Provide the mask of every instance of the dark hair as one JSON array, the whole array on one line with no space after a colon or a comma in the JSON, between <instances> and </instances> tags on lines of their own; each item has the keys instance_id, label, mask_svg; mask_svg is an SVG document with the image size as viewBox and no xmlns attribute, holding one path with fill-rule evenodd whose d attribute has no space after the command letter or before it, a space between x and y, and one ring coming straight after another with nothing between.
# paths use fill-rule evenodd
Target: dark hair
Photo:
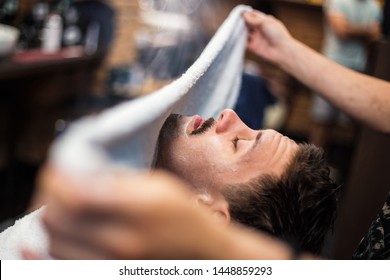
<instances>
[{"instance_id":1,"label":"dark hair","mask_svg":"<svg viewBox=\"0 0 390 280\"><path fill-rule=\"evenodd\" d=\"M265 231L287 242L298 250L320 254L323 245L325 236L333 226L335 218L337 205L337 192L339 188L330 177L330 172L325 160L324 152L319 148L311 144L300 144L299 150L290 163L284 174L279 178L267 175L263 176L242 184L225 187L222 192L228 202L231 216L237 222L259 230Z\"/></svg>"}]
</instances>

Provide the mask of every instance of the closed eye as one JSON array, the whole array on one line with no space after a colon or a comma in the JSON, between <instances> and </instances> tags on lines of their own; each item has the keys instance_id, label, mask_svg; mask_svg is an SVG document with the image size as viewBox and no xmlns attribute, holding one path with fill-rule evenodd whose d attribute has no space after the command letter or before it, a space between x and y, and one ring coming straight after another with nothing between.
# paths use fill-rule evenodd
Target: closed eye
<instances>
[{"instance_id":1,"label":"closed eye","mask_svg":"<svg viewBox=\"0 0 390 280\"><path fill-rule=\"evenodd\" d=\"M236 136L232 141L234 148L237 149L237 144L239 140L238 136L237 138Z\"/></svg>"}]
</instances>

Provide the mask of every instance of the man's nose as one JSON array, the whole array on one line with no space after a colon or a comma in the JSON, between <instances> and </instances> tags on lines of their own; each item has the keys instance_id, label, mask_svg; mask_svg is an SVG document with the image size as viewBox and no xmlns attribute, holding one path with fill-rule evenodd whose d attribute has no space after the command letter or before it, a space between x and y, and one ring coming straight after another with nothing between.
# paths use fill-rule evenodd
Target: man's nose
<instances>
[{"instance_id":1,"label":"man's nose","mask_svg":"<svg viewBox=\"0 0 390 280\"><path fill-rule=\"evenodd\" d=\"M221 114L217 121L216 129L216 133L235 132L241 132L246 130L250 130L241 120L237 114L232 110L230 109L225 109Z\"/></svg>"}]
</instances>

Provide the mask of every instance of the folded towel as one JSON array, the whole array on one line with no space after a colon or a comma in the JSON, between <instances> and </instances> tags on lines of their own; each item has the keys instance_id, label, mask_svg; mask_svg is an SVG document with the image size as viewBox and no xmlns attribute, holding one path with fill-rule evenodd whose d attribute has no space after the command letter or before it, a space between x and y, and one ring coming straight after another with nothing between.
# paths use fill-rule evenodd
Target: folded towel
<instances>
[{"instance_id":1,"label":"folded towel","mask_svg":"<svg viewBox=\"0 0 390 280\"><path fill-rule=\"evenodd\" d=\"M240 87L244 53L246 44L246 29L240 13L252 9L247 6L240 5L233 9L229 16L220 27L200 56L188 70L179 78L156 92L132 101L126 102L107 110L96 116L88 117L74 123L69 128L52 146L48 159L59 168L75 174L103 170L108 166L114 165L129 168L151 168L155 148L159 132L166 118L172 113L176 113L188 115L198 114L204 118L217 117L224 108L233 108L237 99ZM0 234L0 259L20 259L19 250L21 245L27 246L45 253L47 246L47 239L44 231L40 225L39 214L44 210L40 210L28 215Z\"/></svg>"},{"instance_id":2,"label":"folded towel","mask_svg":"<svg viewBox=\"0 0 390 280\"><path fill-rule=\"evenodd\" d=\"M6 229L0 233L0 260L9 260L20 259L22 258L20 248L28 248L40 256L49 256L47 249L48 247L48 240L41 222L40 218L45 208L46 207L41 207L41 208L31 213L16 221L14 225Z\"/></svg>"}]
</instances>

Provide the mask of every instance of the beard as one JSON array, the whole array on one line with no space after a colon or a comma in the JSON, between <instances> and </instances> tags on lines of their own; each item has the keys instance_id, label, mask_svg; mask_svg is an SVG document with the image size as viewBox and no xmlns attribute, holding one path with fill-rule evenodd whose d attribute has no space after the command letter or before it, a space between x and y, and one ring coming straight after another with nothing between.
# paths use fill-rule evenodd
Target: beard
<instances>
[{"instance_id":1,"label":"beard","mask_svg":"<svg viewBox=\"0 0 390 280\"><path fill-rule=\"evenodd\" d=\"M154 161L154 165L153 163L154 168L167 168L166 164L167 160L168 152L172 143L178 135L179 122L181 115L177 114L171 114L165 121L160 131L155 152Z\"/></svg>"}]
</instances>

